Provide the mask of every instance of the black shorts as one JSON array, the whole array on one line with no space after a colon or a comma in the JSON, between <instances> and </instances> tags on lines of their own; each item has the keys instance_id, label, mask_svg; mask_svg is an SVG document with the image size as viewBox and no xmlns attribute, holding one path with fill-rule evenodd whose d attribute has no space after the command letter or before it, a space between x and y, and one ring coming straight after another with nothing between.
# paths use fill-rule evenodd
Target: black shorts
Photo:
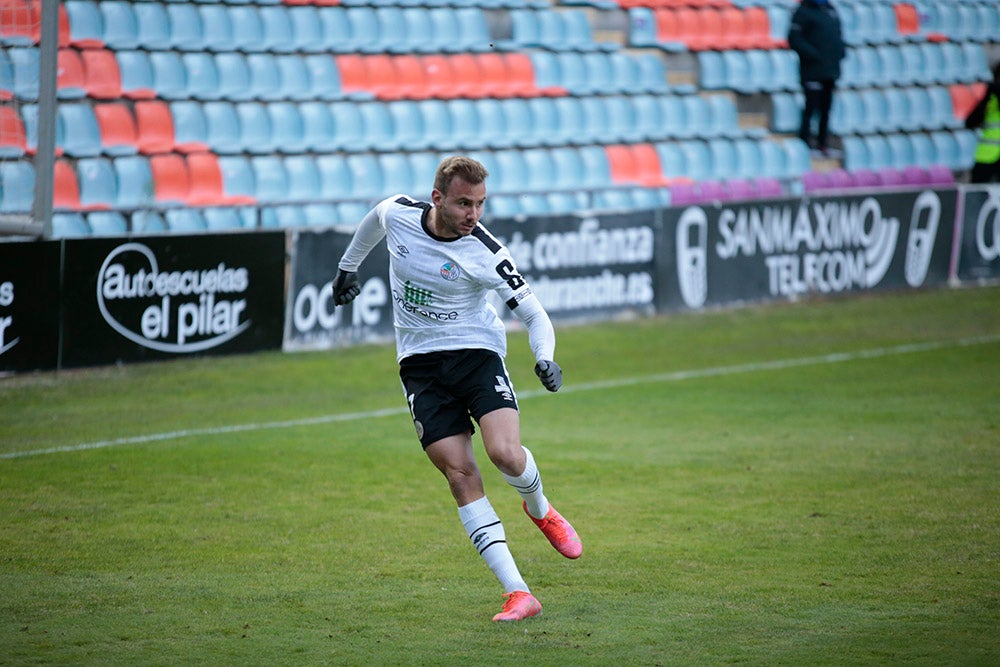
<instances>
[{"instance_id":1,"label":"black shorts","mask_svg":"<svg viewBox=\"0 0 1000 667\"><path fill-rule=\"evenodd\" d=\"M517 408L516 397L503 359L493 351L478 349L435 352L410 356L400 361L400 376L419 440L424 448L442 438L467 432L474 433L475 429L471 418L477 421L485 414L501 408Z\"/></svg>"}]
</instances>

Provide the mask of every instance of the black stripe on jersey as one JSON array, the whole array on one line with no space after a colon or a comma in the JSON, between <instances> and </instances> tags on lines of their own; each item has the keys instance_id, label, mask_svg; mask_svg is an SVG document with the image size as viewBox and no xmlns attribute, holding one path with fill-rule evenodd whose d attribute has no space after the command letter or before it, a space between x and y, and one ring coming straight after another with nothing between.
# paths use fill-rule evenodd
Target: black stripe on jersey
<instances>
[{"instance_id":1,"label":"black stripe on jersey","mask_svg":"<svg viewBox=\"0 0 1000 667\"><path fill-rule=\"evenodd\" d=\"M519 302L516 297L512 297L512 298L506 301L505 304L508 308L508 309L512 311L516 309L519 304Z\"/></svg>"},{"instance_id":2,"label":"black stripe on jersey","mask_svg":"<svg viewBox=\"0 0 1000 667\"><path fill-rule=\"evenodd\" d=\"M430 209L431 205L427 202L417 201L405 196L401 196L395 200L395 203L405 206L420 208L426 211Z\"/></svg>"},{"instance_id":3,"label":"black stripe on jersey","mask_svg":"<svg viewBox=\"0 0 1000 667\"><path fill-rule=\"evenodd\" d=\"M477 224L472 233L472 235L483 243L494 255L501 251L501 246L498 240L489 233L481 224Z\"/></svg>"}]
</instances>

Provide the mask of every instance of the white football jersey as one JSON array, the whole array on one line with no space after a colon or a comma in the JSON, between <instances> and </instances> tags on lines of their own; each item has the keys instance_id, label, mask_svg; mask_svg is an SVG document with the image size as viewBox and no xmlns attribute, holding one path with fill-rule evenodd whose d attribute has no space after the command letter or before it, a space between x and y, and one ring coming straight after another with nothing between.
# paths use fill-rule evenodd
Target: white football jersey
<instances>
[{"instance_id":1,"label":"white football jersey","mask_svg":"<svg viewBox=\"0 0 1000 667\"><path fill-rule=\"evenodd\" d=\"M400 194L381 201L366 217L339 265L346 270L356 270L372 247L384 235L390 257L389 275L397 348L397 359L428 352L458 349L490 349L504 357L506 353L506 332L504 324L486 297L494 290L512 310L532 293L530 287L520 275L508 250L480 224L469 236L447 239L433 236L425 222L433 205Z\"/></svg>"}]
</instances>

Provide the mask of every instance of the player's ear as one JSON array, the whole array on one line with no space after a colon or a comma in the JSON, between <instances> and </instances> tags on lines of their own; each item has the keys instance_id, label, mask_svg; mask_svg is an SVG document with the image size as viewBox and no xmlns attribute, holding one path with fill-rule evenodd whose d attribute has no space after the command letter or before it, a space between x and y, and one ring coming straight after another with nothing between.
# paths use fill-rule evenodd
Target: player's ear
<instances>
[{"instance_id":1,"label":"player's ear","mask_svg":"<svg viewBox=\"0 0 1000 667\"><path fill-rule=\"evenodd\" d=\"M431 198L432 203L436 206L440 206L444 198L444 194L440 190L436 189L432 189Z\"/></svg>"}]
</instances>

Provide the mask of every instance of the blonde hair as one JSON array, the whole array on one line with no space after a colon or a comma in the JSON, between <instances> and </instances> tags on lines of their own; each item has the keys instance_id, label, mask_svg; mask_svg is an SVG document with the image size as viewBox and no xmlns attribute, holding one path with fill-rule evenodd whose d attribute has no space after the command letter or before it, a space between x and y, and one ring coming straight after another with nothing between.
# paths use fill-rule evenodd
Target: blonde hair
<instances>
[{"instance_id":1,"label":"blonde hair","mask_svg":"<svg viewBox=\"0 0 1000 667\"><path fill-rule=\"evenodd\" d=\"M437 169L434 181L434 188L446 195L454 177L458 177L472 185L477 185L485 181L489 174L485 166L476 160L465 156L451 156L442 160Z\"/></svg>"}]
</instances>

